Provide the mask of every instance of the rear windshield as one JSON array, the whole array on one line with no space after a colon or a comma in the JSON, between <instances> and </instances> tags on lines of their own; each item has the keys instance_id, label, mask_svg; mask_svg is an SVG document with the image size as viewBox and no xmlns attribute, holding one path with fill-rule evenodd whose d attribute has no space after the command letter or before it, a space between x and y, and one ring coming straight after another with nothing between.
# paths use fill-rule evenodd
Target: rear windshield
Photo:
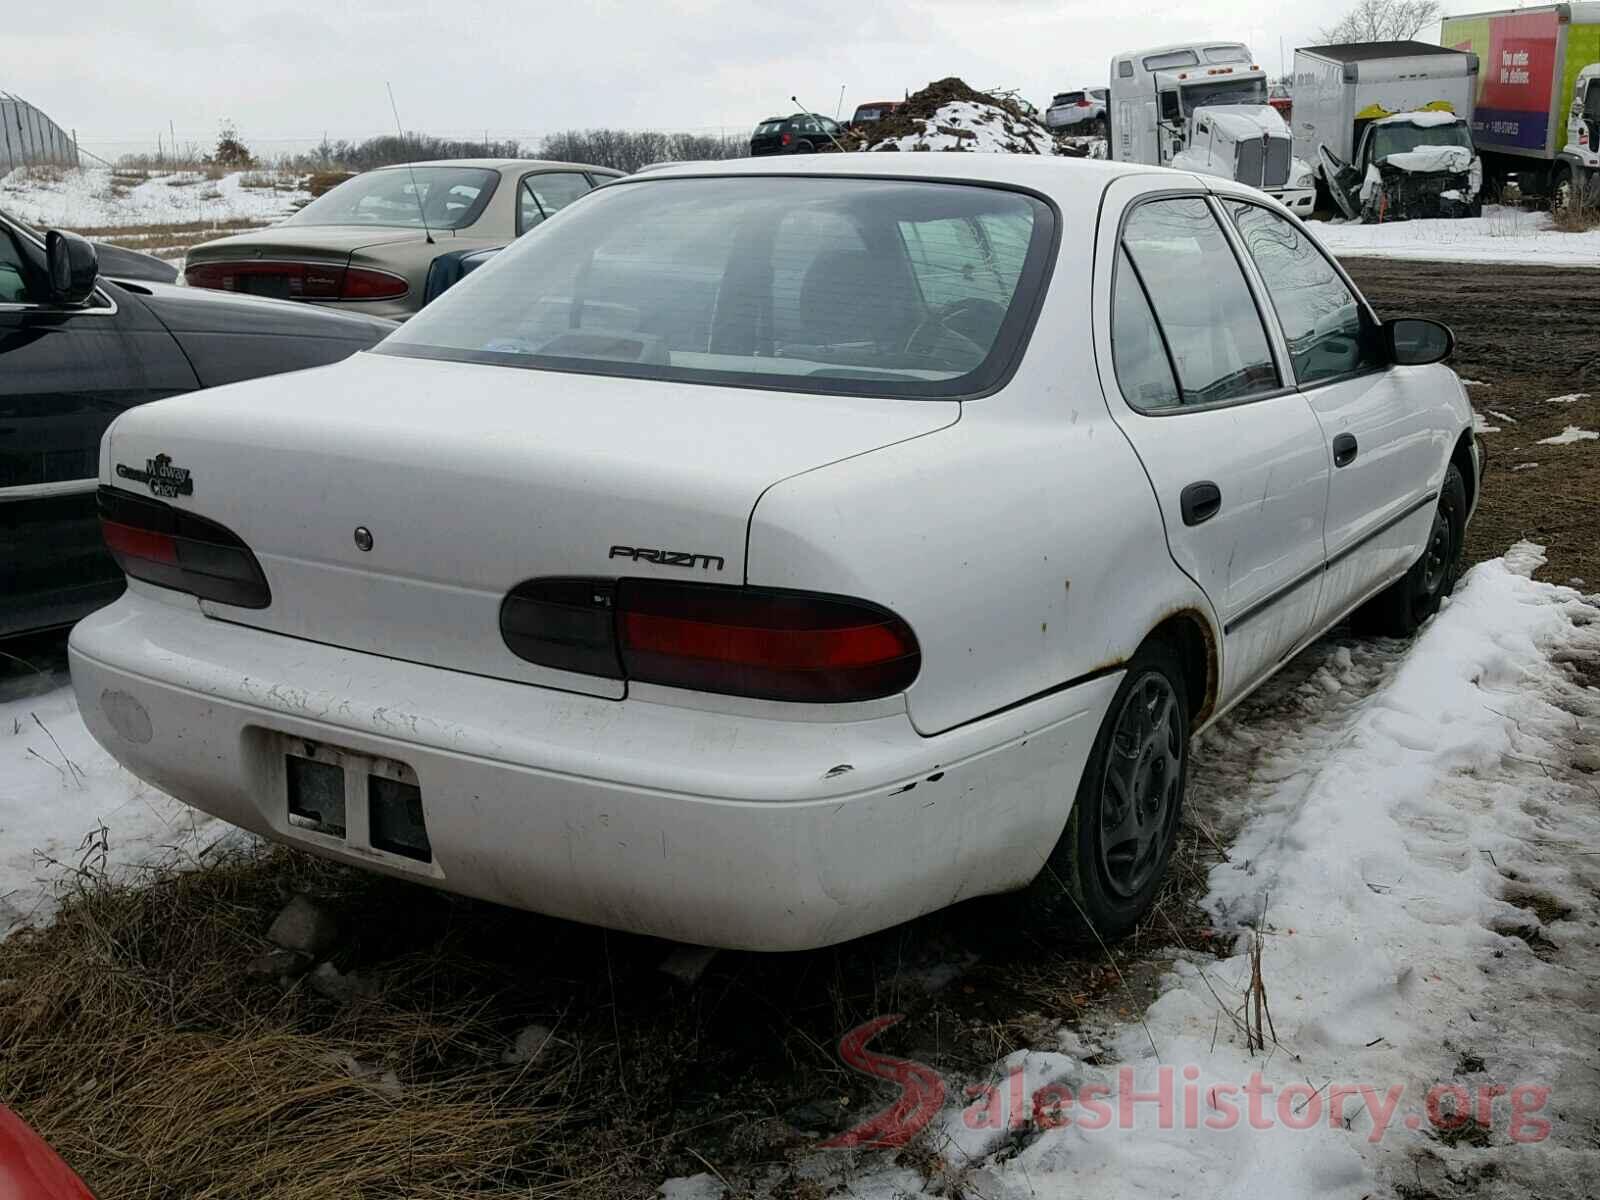
<instances>
[{"instance_id":1,"label":"rear windshield","mask_svg":"<svg viewBox=\"0 0 1600 1200\"><path fill-rule=\"evenodd\" d=\"M318 197L283 223L294 225L344 225L423 226L436 230L461 229L477 221L499 179L498 172L480 168L438 166L385 168L356 176Z\"/></svg>"},{"instance_id":2,"label":"rear windshield","mask_svg":"<svg viewBox=\"0 0 1600 1200\"><path fill-rule=\"evenodd\" d=\"M771 135L780 132L784 122L780 120L775 120L761 123L755 131L755 135L759 136L764 135Z\"/></svg>"},{"instance_id":3,"label":"rear windshield","mask_svg":"<svg viewBox=\"0 0 1600 1200\"><path fill-rule=\"evenodd\" d=\"M1075 104L1086 97L1084 91L1074 91L1061 93L1056 95L1053 100L1053 105L1058 105Z\"/></svg>"},{"instance_id":4,"label":"rear windshield","mask_svg":"<svg viewBox=\"0 0 1600 1200\"><path fill-rule=\"evenodd\" d=\"M868 122L880 119L883 111L878 107L860 107L855 112L853 118L854 122Z\"/></svg>"},{"instance_id":5,"label":"rear windshield","mask_svg":"<svg viewBox=\"0 0 1600 1200\"><path fill-rule=\"evenodd\" d=\"M944 398L986 390L1002 378L1027 336L1053 232L1053 211L1040 199L1011 191L945 183L751 176L704 179L650 179L596 190L517 242L385 340L384 353L561 371L830 393Z\"/></svg>"}]
</instances>

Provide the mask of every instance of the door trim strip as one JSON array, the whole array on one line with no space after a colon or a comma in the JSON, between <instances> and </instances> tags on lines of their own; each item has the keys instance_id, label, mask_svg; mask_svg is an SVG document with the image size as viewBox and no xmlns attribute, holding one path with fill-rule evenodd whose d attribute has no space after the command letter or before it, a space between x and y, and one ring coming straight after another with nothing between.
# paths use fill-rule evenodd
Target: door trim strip
<instances>
[{"instance_id":1,"label":"door trim strip","mask_svg":"<svg viewBox=\"0 0 1600 1200\"><path fill-rule=\"evenodd\" d=\"M1414 502L1401 512L1360 537L1323 562L1300 575L1283 587L1258 601L1224 625L1224 637L1229 635L1317 577L1333 568L1364 545L1427 506L1436 502L1441 493L1433 491Z\"/></svg>"}]
</instances>

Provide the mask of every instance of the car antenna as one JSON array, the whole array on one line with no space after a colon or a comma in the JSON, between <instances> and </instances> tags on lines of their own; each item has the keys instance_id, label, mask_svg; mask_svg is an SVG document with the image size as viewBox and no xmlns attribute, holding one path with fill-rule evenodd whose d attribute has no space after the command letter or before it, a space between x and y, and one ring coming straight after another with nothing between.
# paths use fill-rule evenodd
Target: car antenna
<instances>
[{"instance_id":1,"label":"car antenna","mask_svg":"<svg viewBox=\"0 0 1600 1200\"><path fill-rule=\"evenodd\" d=\"M800 107L810 116L821 116L799 102L796 96L791 95L791 102ZM833 133L825 130L837 150L842 153L846 152L845 149ZM823 120L828 120L824 116Z\"/></svg>"},{"instance_id":2,"label":"car antenna","mask_svg":"<svg viewBox=\"0 0 1600 1200\"><path fill-rule=\"evenodd\" d=\"M414 171L414 164L408 160L407 167L419 211L419 215L425 234L426 243L430 245L436 244L427 222L423 197L418 187ZM397 132L403 145L406 138L398 114L391 83L385 81L397 127Z\"/></svg>"}]
</instances>

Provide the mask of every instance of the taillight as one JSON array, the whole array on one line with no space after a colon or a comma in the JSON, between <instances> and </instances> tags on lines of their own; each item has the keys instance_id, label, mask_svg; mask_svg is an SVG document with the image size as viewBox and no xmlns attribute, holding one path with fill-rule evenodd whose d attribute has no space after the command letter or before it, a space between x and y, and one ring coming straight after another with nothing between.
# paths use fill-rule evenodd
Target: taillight
<instances>
[{"instance_id":1,"label":"taillight","mask_svg":"<svg viewBox=\"0 0 1600 1200\"><path fill-rule=\"evenodd\" d=\"M1077 107L1090 107L1092 103L1089 99L1080 99L1076 104Z\"/></svg>"},{"instance_id":2,"label":"taillight","mask_svg":"<svg viewBox=\"0 0 1600 1200\"><path fill-rule=\"evenodd\" d=\"M403 277L370 268L281 261L195 263L185 268L185 282L193 287L276 296L297 300L368 300L397 298L408 294L408 283Z\"/></svg>"},{"instance_id":3,"label":"taillight","mask_svg":"<svg viewBox=\"0 0 1600 1200\"><path fill-rule=\"evenodd\" d=\"M270 590L256 557L242 540L220 524L162 503L107 486L98 488L98 505L104 541L118 565L129 577L236 607L265 608L270 604Z\"/></svg>"},{"instance_id":4,"label":"taillight","mask_svg":"<svg viewBox=\"0 0 1600 1200\"><path fill-rule=\"evenodd\" d=\"M920 670L920 651L915 636L903 620L882 607L860 600L809 593L635 579L609 580L553 578L527 581L509 593L501 609L501 633L513 654L540 665L605 677L756 698L814 703L868 700L905 690Z\"/></svg>"},{"instance_id":5,"label":"taillight","mask_svg":"<svg viewBox=\"0 0 1600 1200\"><path fill-rule=\"evenodd\" d=\"M792 138L792 134L788 132L784 132L781 136L781 144L785 146L791 144Z\"/></svg>"},{"instance_id":6,"label":"taillight","mask_svg":"<svg viewBox=\"0 0 1600 1200\"><path fill-rule=\"evenodd\" d=\"M353 266L346 269L339 297L345 300L364 300L398 298L404 296L408 290L408 284L404 278L382 271Z\"/></svg>"}]
</instances>

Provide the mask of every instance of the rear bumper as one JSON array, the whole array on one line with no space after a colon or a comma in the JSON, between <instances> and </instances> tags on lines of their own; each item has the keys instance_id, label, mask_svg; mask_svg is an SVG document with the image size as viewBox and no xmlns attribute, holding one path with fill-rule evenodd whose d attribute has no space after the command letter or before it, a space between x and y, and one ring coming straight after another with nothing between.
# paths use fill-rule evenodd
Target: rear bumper
<instances>
[{"instance_id":1,"label":"rear bumper","mask_svg":"<svg viewBox=\"0 0 1600 1200\"><path fill-rule=\"evenodd\" d=\"M266 837L379 871L520 908L686 942L756 950L806 949L845 941L969 897L1023 886L1036 873L1063 829L1084 761L1119 678L1114 674L933 738L919 737L902 710L842 722L714 712L644 698L611 701L395 661L210 620L135 585L121 601L78 624L70 643L73 680L83 717L96 738L132 772L188 803ZM411 766L420 785L434 861L420 863L370 847L363 812L350 810L344 839L290 826L275 746L279 734L304 738Z\"/></svg>"}]
</instances>

